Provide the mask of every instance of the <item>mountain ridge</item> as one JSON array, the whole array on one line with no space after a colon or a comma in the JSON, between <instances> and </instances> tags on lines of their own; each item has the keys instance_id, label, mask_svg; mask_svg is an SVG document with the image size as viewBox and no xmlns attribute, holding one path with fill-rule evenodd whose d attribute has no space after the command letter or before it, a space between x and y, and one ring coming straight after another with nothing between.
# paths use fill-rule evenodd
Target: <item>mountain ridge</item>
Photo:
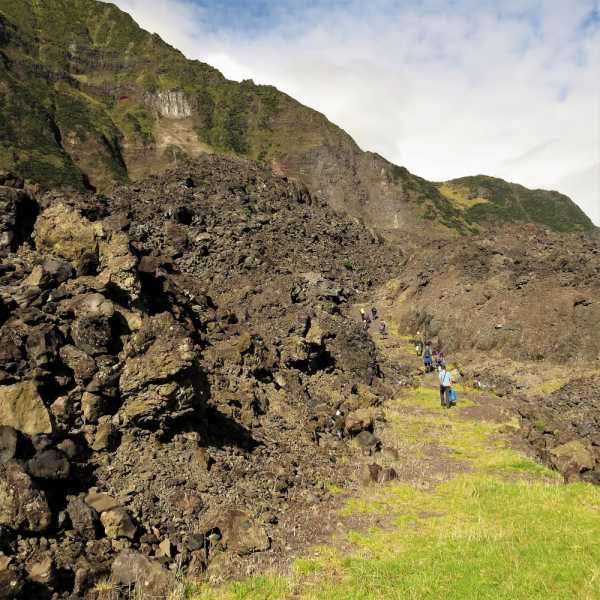
<instances>
[{"instance_id":1,"label":"mountain ridge","mask_svg":"<svg viewBox=\"0 0 600 600\"><path fill-rule=\"evenodd\" d=\"M216 68L187 58L160 38L141 29L128 14L111 4L89 0L44 0L40 2L5 0L0 15L0 113L4 117L0 130L0 168L15 172L42 188L67 187L103 190L164 170L199 155L214 152L234 154L269 164L275 171L308 184L314 196L389 235L423 234L443 237L479 233L487 227L527 219L527 213L518 214L497 201L492 212L475 207L464 210L435 185L371 152L364 152L346 132L323 116L273 87L227 80ZM544 210L535 213L540 223L559 230L593 230L594 225L571 200L558 221L552 214L552 207L567 201L541 195L545 202Z\"/></svg>"}]
</instances>

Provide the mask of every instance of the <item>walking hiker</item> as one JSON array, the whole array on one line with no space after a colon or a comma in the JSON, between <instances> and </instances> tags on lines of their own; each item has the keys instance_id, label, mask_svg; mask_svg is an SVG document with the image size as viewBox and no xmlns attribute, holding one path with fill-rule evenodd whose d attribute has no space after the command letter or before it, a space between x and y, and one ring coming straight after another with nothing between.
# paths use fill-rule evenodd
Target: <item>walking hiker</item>
<instances>
[{"instance_id":1,"label":"walking hiker","mask_svg":"<svg viewBox=\"0 0 600 600\"><path fill-rule=\"evenodd\" d=\"M439 373L440 389L440 398L442 407L449 409L451 406L451 401L450 394L452 387L452 377L449 371L446 370L446 365L442 365Z\"/></svg>"},{"instance_id":2,"label":"walking hiker","mask_svg":"<svg viewBox=\"0 0 600 600\"><path fill-rule=\"evenodd\" d=\"M422 354L426 372L427 373L431 372L432 368L432 351L429 344L426 344L425 348Z\"/></svg>"},{"instance_id":3,"label":"walking hiker","mask_svg":"<svg viewBox=\"0 0 600 600\"><path fill-rule=\"evenodd\" d=\"M376 307L373 307L371 312L373 317L373 320L376 320L377 318L377 311Z\"/></svg>"},{"instance_id":4,"label":"walking hiker","mask_svg":"<svg viewBox=\"0 0 600 600\"><path fill-rule=\"evenodd\" d=\"M365 319L365 309L363 308L360 309L361 316L361 320L364 321Z\"/></svg>"},{"instance_id":5,"label":"walking hiker","mask_svg":"<svg viewBox=\"0 0 600 600\"><path fill-rule=\"evenodd\" d=\"M385 336L386 334L386 325L385 321L382 320L379 325L378 329L381 336Z\"/></svg>"},{"instance_id":6,"label":"walking hiker","mask_svg":"<svg viewBox=\"0 0 600 600\"><path fill-rule=\"evenodd\" d=\"M423 352L423 343L421 339L420 338L420 332L418 331L415 337L414 342L415 349L417 356L421 356Z\"/></svg>"},{"instance_id":7,"label":"walking hiker","mask_svg":"<svg viewBox=\"0 0 600 600\"><path fill-rule=\"evenodd\" d=\"M368 312L365 313L364 325L364 329L365 331L369 329L371 321L370 316Z\"/></svg>"},{"instance_id":8,"label":"walking hiker","mask_svg":"<svg viewBox=\"0 0 600 600\"><path fill-rule=\"evenodd\" d=\"M444 356L440 348L438 347L434 353L433 353L435 361L435 362L438 372L441 372L441 367L446 364L445 363Z\"/></svg>"}]
</instances>

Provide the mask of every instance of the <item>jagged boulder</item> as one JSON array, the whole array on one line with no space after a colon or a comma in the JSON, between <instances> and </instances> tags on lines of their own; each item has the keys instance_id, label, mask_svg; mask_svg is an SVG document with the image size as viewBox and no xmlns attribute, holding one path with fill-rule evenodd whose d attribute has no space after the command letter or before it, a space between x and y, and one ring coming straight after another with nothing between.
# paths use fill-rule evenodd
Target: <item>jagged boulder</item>
<instances>
[{"instance_id":1,"label":"jagged boulder","mask_svg":"<svg viewBox=\"0 0 600 600\"><path fill-rule=\"evenodd\" d=\"M82 350L72 345L66 345L60 348L60 357L63 363L73 371L76 382L81 384L91 379L94 375L97 369L94 359Z\"/></svg>"},{"instance_id":2,"label":"jagged boulder","mask_svg":"<svg viewBox=\"0 0 600 600\"><path fill-rule=\"evenodd\" d=\"M187 331L167 312L144 321L141 329L133 338L130 349L130 356L127 360L121 376L119 386L124 403L121 412L125 421L131 421L141 425L159 422L184 416L201 415L206 401L207 392L191 339Z\"/></svg>"},{"instance_id":3,"label":"jagged boulder","mask_svg":"<svg viewBox=\"0 0 600 600\"><path fill-rule=\"evenodd\" d=\"M100 244L99 252L101 273L97 277L109 285L120 295L131 301L138 299L141 289L141 285L137 268L138 262L131 250L128 235L123 232L116 232L111 235L109 242Z\"/></svg>"},{"instance_id":4,"label":"jagged boulder","mask_svg":"<svg viewBox=\"0 0 600 600\"><path fill-rule=\"evenodd\" d=\"M52 517L44 492L36 485L20 465L14 463L0 464L0 525L4 525L14 530L22 530L34 532L42 532L50 525Z\"/></svg>"},{"instance_id":5,"label":"jagged boulder","mask_svg":"<svg viewBox=\"0 0 600 600\"><path fill-rule=\"evenodd\" d=\"M53 429L49 413L45 406L43 401L38 392L37 385L32 381L25 381L8 386L0 386L0 423L13 427L17 430L30 435L51 434Z\"/></svg>"},{"instance_id":6,"label":"jagged boulder","mask_svg":"<svg viewBox=\"0 0 600 600\"><path fill-rule=\"evenodd\" d=\"M77 210L65 204L60 203L44 210L35 225L33 235L38 251L54 256L58 256L71 262L77 261L87 252L97 252L97 243L98 227L80 214Z\"/></svg>"}]
</instances>

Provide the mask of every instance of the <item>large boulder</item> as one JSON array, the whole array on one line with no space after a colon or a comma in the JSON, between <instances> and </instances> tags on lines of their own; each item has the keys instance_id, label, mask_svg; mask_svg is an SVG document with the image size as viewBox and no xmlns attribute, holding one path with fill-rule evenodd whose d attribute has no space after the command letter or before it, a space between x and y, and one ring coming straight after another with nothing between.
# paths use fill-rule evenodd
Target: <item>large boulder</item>
<instances>
[{"instance_id":1,"label":"large boulder","mask_svg":"<svg viewBox=\"0 0 600 600\"><path fill-rule=\"evenodd\" d=\"M187 515L191 515L196 514L201 511L204 505L202 500L199 494L188 489L179 491L171 497L171 501L175 507L183 511Z\"/></svg>"},{"instance_id":2,"label":"large boulder","mask_svg":"<svg viewBox=\"0 0 600 600\"><path fill-rule=\"evenodd\" d=\"M550 450L551 459L558 471L564 474L571 470L578 472L588 471L594 469L594 459L590 452L585 448L581 442L577 441L572 441L556 447Z\"/></svg>"},{"instance_id":3,"label":"large boulder","mask_svg":"<svg viewBox=\"0 0 600 600\"><path fill-rule=\"evenodd\" d=\"M101 271L97 277L106 283L119 294L130 301L136 300L140 296L141 286L137 266L138 262L131 250L128 235L123 232L116 232L111 235L109 243L101 243L99 253Z\"/></svg>"},{"instance_id":4,"label":"large boulder","mask_svg":"<svg viewBox=\"0 0 600 600\"><path fill-rule=\"evenodd\" d=\"M167 598L171 597L175 590L177 580L175 574L160 563L152 563L149 568L142 573L137 583L136 590L139 589L140 595L145 598Z\"/></svg>"},{"instance_id":5,"label":"large boulder","mask_svg":"<svg viewBox=\"0 0 600 600\"><path fill-rule=\"evenodd\" d=\"M371 430L373 425L373 412L369 409L359 409L348 414L345 420L345 434L349 436L355 436L365 430Z\"/></svg>"},{"instance_id":6,"label":"large boulder","mask_svg":"<svg viewBox=\"0 0 600 600\"><path fill-rule=\"evenodd\" d=\"M59 257L72 262L77 260L87 252L97 252L97 240L98 228L76 210L65 204L58 204L43 211L35 226L33 236L35 240L37 250L42 253Z\"/></svg>"},{"instance_id":7,"label":"large boulder","mask_svg":"<svg viewBox=\"0 0 600 600\"><path fill-rule=\"evenodd\" d=\"M4 525L14 530L25 530L33 532L42 532L50 525L52 516L44 493L29 476L20 465L14 463L0 464L0 525Z\"/></svg>"},{"instance_id":8,"label":"large boulder","mask_svg":"<svg viewBox=\"0 0 600 600\"><path fill-rule=\"evenodd\" d=\"M151 563L149 559L139 552L130 549L126 549L121 551L113 563L111 570L113 580L118 584L128 586L134 585L150 567Z\"/></svg>"},{"instance_id":9,"label":"large boulder","mask_svg":"<svg viewBox=\"0 0 600 600\"><path fill-rule=\"evenodd\" d=\"M5 251L14 252L31 235L39 210L37 202L26 192L10 187L0 186L0 251Z\"/></svg>"},{"instance_id":10,"label":"large boulder","mask_svg":"<svg viewBox=\"0 0 600 600\"><path fill-rule=\"evenodd\" d=\"M246 555L255 552L268 550L270 546L270 542L265 530L261 527L245 512L235 509L226 509L207 523L204 528L205 533L218 532L221 536L221 542L224 548L227 548L241 555Z\"/></svg>"},{"instance_id":11,"label":"large boulder","mask_svg":"<svg viewBox=\"0 0 600 600\"><path fill-rule=\"evenodd\" d=\"M126 363L120 378L120 391L124 402L121 413L126 422L130 421L143 426L159 424L168 419L202 414L207 395L207 390L192 342L187 331L167 312L144 321L140 330L133 338Z\"/></svg>"},{"instance_id":12,"label":"large boulder","mask_svg":"<svg viewBox=\"0 0 600 600\"><path fill-rule=\"evenodd\" d=\"M65 479L70 474L70 465L67 456L59 450L54 448L48 448L36 453L34 457L27 462L27 467L30 474L36 478L49 479Z\"/></svg>"},{"instance_id":13,"label":"large boulder","mask_svg":"<svg viewBox=\"0 0 600 600\"><path fill-rule=\"evenodd\" d=\"M36 384L32 381L26 381L7 386L0 386L0 424L10 426L24 433L31 435L49 434L53 432L50 416L38 392Z\"/></svg>"}]
</instances>

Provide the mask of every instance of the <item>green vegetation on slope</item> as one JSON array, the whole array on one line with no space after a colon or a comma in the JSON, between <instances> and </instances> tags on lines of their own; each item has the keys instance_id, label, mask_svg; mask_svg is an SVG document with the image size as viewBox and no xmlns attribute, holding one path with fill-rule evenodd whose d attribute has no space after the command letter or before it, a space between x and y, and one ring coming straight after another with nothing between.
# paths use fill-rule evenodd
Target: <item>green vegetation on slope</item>
<instances>
[{"instance_id":1,"label":"green vegetation on slope","mask_svg":"<svg viewBox=\"0 0 600 600\"><path fill-rule=\"evenodd\" d=\"M555 191L531 190L519 185L508 183L502 179L481 175L452 180L440 186L440 190L448 190L452 199L452 193L459 193L455 196L460 203L460 196L466 196L466 203L473 202L471 206L465 206L465 216L472 221L482 224L501 225L505 223L532 222L546 225L557 231L581 231L594 229L593 223L571 199Z\"/></svg>"},{"instance_id":2,"label":"green vegetation on slope","mask_svg":"<svg viewBox=\"0 0 600 600\"><path fill-rule=\"evenodd\" d=\"M586 600L596 598L600 556L600 533L597 526L600 509L600 492L590 484L559 485L556 473L525 458L502 442L490 442L498 425L490 422L474 422L462 416L460 407L448 413L439 407L439 391L433 389L419 389L405 400L394 402L388 413L391 425L406 443L421 451L429 439L411 437L413 431L425 431L453 452L452 457L463 465L461 474L426 493L402 482L364 488L363 499L349 502L343 512L384 515L393 521L393 526L343 533L338 541L350 549L342 553L336 546L315 548L312 556L296 561L296 572L286 576L259 576L220 589L198 588L196 595L191 585L189 597L235 600L298 598L306 600L361 600L434 599L461 600L465 598L527 600L557 599ZM402 407L418 404L419 410L407 413Z\"/></svg>"}]
</instances>

